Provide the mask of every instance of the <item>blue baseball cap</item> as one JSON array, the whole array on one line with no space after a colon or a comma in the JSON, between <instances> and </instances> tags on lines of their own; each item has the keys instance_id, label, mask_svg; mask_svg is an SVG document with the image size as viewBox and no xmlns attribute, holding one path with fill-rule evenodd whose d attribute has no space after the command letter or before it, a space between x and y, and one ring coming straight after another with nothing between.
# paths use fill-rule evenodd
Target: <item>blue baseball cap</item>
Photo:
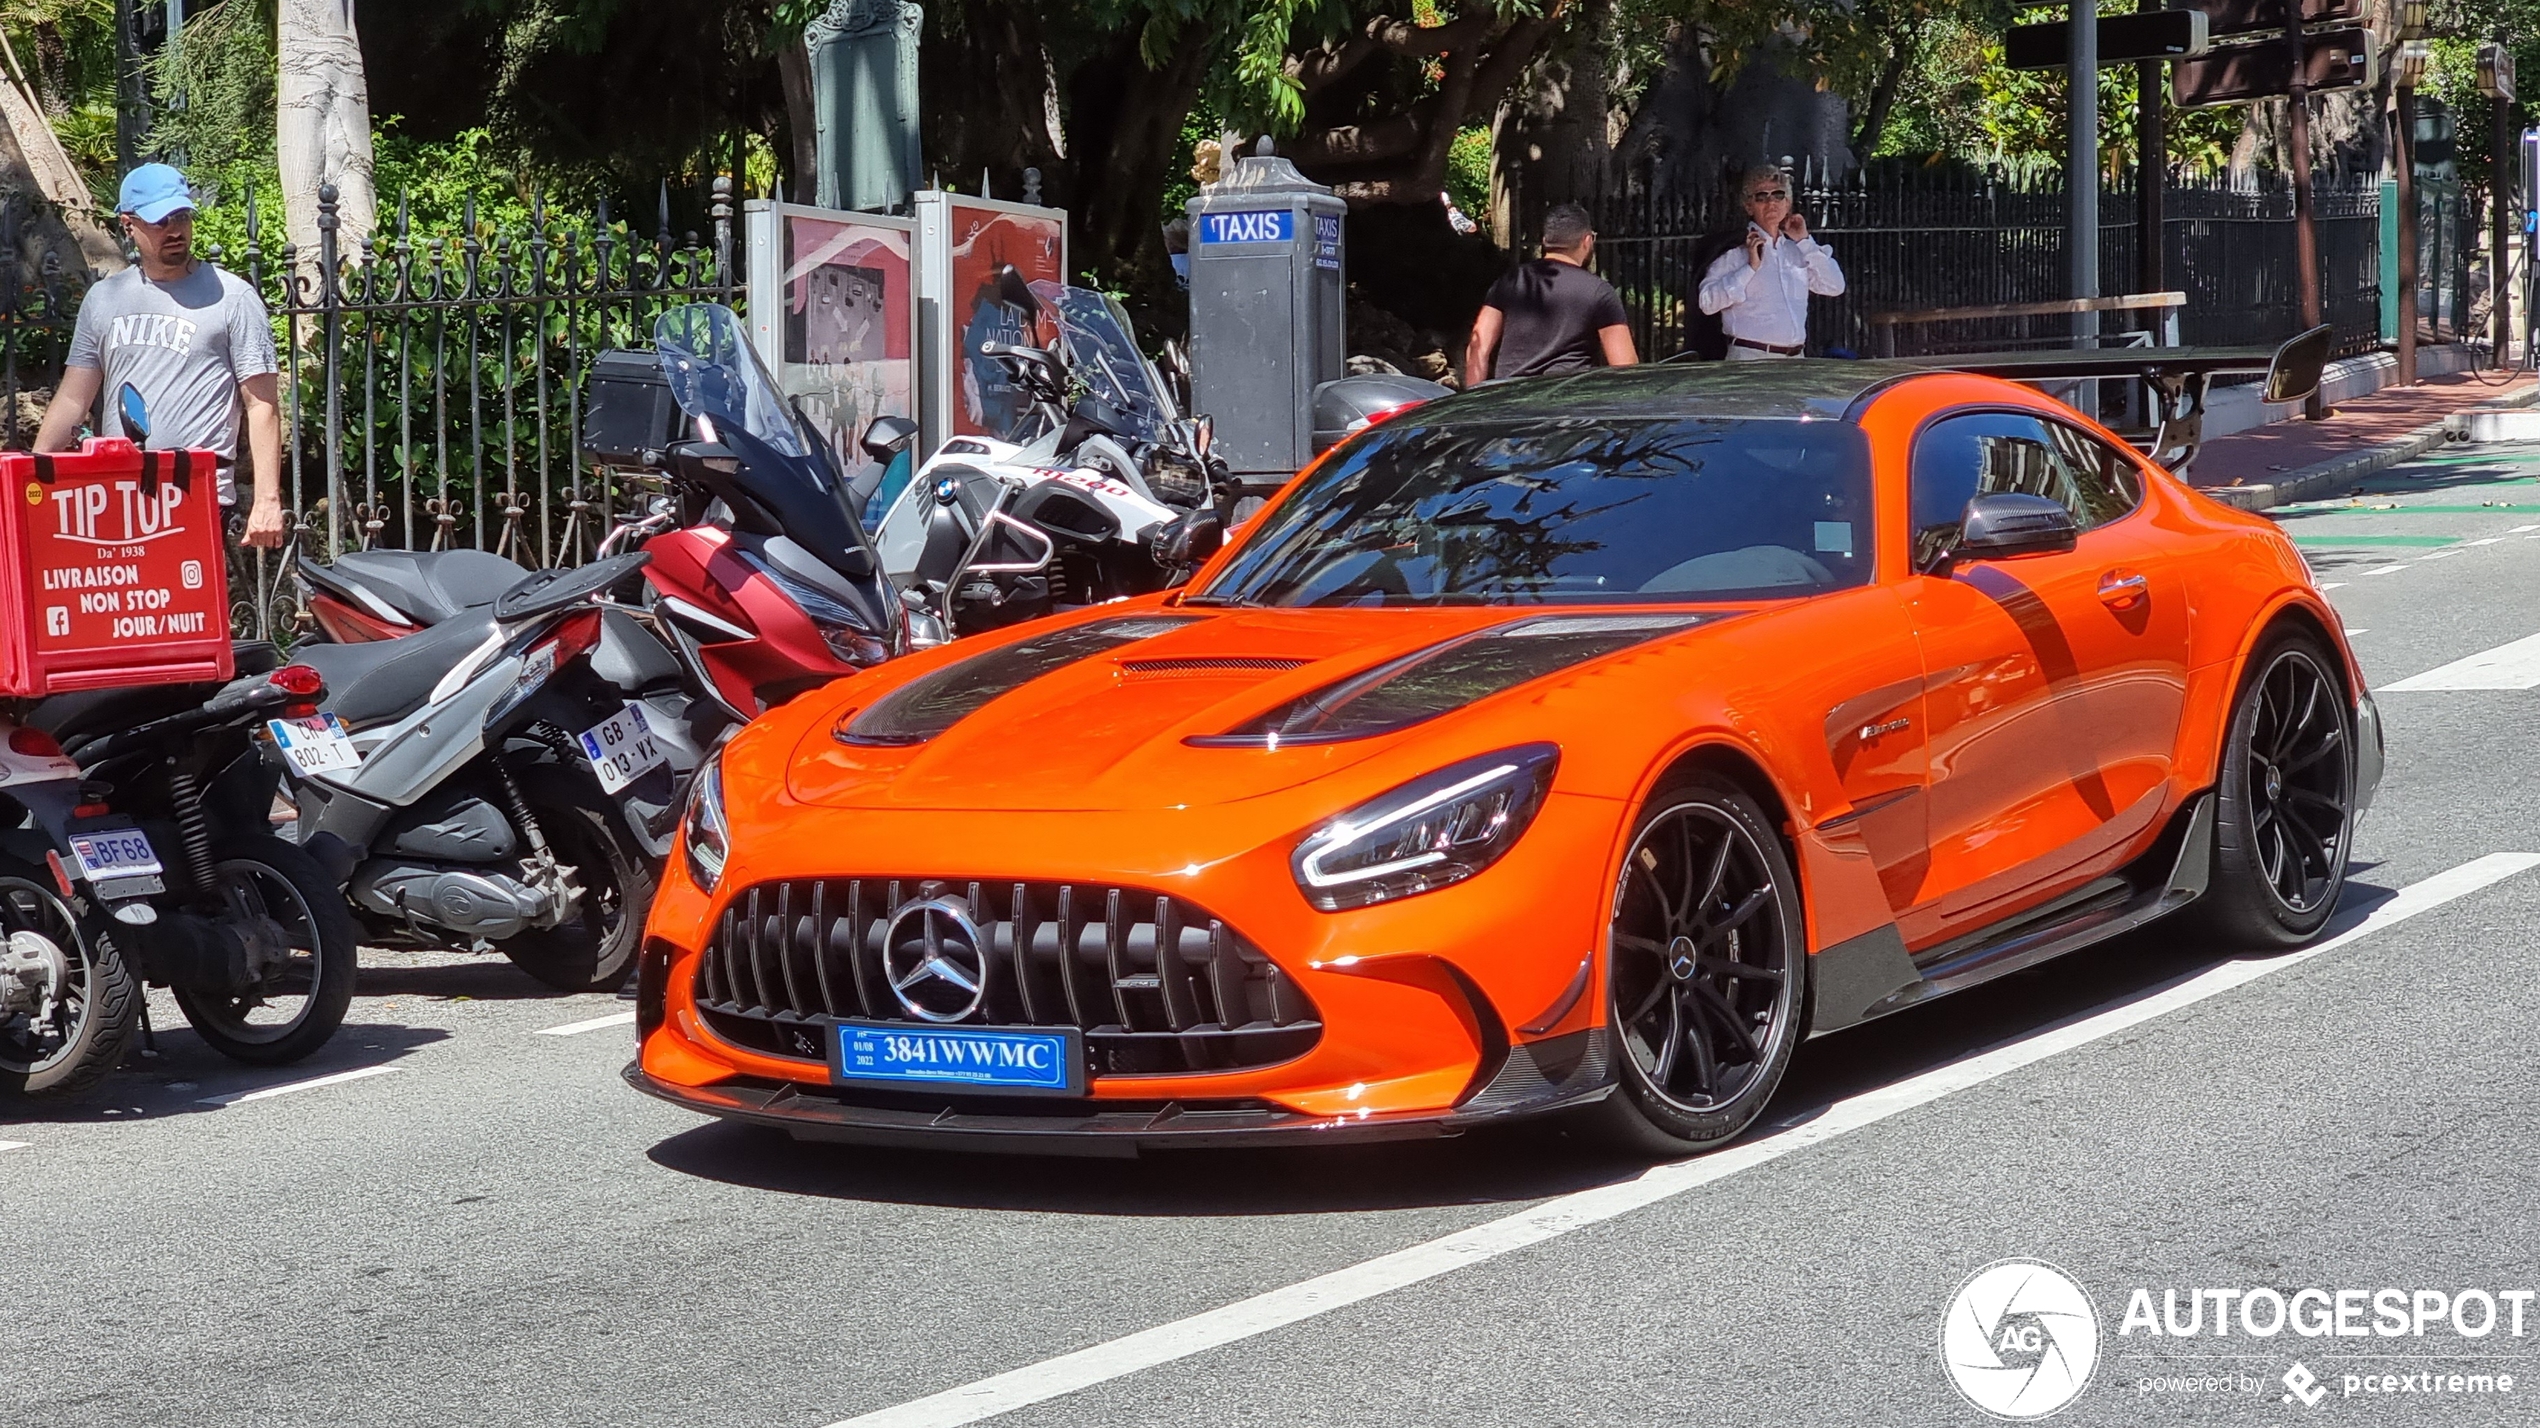
<instances>
[{"instance_id":1,"label":"blue baseball cap","mask_svg":"<svg viewBox=\"0 0 2540 1428\"><path fill-rule=\"evenodd\" d=\"M176 211L193 209L196 205L190 185L176 168L162 163L149 163L135 167L122 181L118 204L118 212L132 214L148 223L161 223Z\"/></svg>"}]
</instances>

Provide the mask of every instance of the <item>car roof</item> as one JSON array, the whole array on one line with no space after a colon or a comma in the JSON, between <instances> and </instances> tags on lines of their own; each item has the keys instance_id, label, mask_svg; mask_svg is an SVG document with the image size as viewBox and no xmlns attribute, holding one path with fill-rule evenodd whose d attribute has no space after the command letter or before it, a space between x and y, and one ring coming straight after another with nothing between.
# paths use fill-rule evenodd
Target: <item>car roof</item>
<instances>
[{"instance_id":1,"label":"car roof","mask_svg":"<svg viewBox=\"0 0 2540 1428\"><path fill-rule=\"evenodd\" d=\"M1550 417L1779 419L1847 418L1861 399L1881 387L1908 377L1933 375L1930 364L1889 360L1794 359L1777 361L1660 363L1497 381L1420 409L1421 421L1511 421Z\"/></svg>"}]
</instances>

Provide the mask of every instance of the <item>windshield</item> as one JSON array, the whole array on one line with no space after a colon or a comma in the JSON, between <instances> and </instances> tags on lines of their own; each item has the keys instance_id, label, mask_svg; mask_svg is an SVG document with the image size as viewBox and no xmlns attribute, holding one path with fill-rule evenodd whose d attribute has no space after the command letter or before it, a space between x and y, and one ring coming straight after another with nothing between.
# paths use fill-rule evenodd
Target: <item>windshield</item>
<instances>
[{"instance_id":1,"label":"windshield","mask_svg":"<svg viewBox=\"0 0 2540 1428\"><path fill-rule=\"evenodd\" d=\"M1865 438L1847 422L1782 420L1625 420L1559 417L1513 422L1385 425L1354 440L1279 503L1196 601L1297 607L1735 600L1796 596L1866 583L1872 574L1870 469Z\"/></svg>"},{"instance_id":2,"label":"windshield","mask_svg":"<svg viewBox=\"0 0 2540 1428\"><path fill-rule=\"evenodd\" d=\"M1172 408L1154 381L1152 372L1136 345L1131 322L1116 300L1103 293L1071 286L1058 293L1056 304L1075 373L1087 393L1111 407L1126 422L1127 434L1152 442L1172 415Z\"/></svg>"},{"instance_id":3,"label":"windshield","mask_svg":"<svg viewBox=\"0 0 2540 1428\"><path fill-rule=\"evenodd\" d=\"M729 308L715 304L688 304L668 310L657 320L653 335L660 363L676 401L687 415L707 418L718 426L743 430L787 456L806 457L815 445L825 452L827 444L805 440L780 389L749 344L742 323Z\"/></svg>"}]
</instances>

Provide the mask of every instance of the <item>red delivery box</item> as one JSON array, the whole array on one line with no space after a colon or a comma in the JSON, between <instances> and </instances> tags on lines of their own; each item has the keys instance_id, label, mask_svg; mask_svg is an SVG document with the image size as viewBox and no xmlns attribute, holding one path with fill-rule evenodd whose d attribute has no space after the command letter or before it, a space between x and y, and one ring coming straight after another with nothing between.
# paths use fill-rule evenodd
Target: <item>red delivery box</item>
<instances>
[{"instance_id":1,"label":"red delivery box","mask_svg":"<svg viewBox=\"0 0 2540 1428\"><path fill-rule=\"evenodd\" d=\"M224 680L234 676L223 527L213 453L201 451L144 451L121 437L88 440L78 454L7 453L0 458L0 540L11 575L0 579L0 696L31 698L61 692L140 684Z\"/></svg>"}]
</instances>

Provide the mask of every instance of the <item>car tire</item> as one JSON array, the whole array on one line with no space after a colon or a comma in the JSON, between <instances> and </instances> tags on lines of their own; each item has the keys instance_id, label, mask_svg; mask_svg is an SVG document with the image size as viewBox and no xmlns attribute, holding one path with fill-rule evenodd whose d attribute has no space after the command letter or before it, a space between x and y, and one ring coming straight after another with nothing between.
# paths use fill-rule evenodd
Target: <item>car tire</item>
<instances>
[{"instance_id":1,"label":"car tire","mask_svg":"<svg viewBox=\"0 0 2540 1428\"><path fill-rule=\"evenodd\" d=\"M280 978L240 997L178 987L171 992L192 1029L212 1049L233 1060L252 1065L285 1065L304 1059L329 1041L349 1010L358 974L358 932L340 888L313 857L284 839L268 836L240 837L214 867L229 914L269 919L294 954ZM270 1008L269 996L287 986L301 1003L281 1020L255 1020L256 1012Z\"/></svg>"},{"instance_id":2,"label":"car tire","mask_svg":"<svg viewBox=\"0 0 2540 1428\"><path fill-rule=\"evenodd\" d=\"M574 866L582 895L573 918L559 927L526 931L497 945L514 964L545 985L566 992L613 991L625 983L641 943L643 925L656 884L653 865L624 823L618 806L588 780L557 770L539 767L521 774L522 789L558 862Z\"/></svg>"},{"instance_id":3,"label":"car tire","mask_svg":"<svg viewBox=\"0 0 2540 1428\"><path fill-rule=\"evenodd\" d=\"M2264 950L2293 947L2316 937L2332 915L2342 888L2354 823L2354 711L2338 658L2307 634L2284 633L2267 639L2252 658L2234 701L2217 781L2213 861L2206 893L2193 905L2195 918L2209 934L2231 947Z\"/></svg>"},{"instance_id":4,"label":"car tire","mask_svg":"<svg viewBox=\"0 0 2540 1428\"><path fill-rule=\"evenodd\" d=\"M1643 1154L1678 1155L1718 1147L1748 1128L1775 1094L1802 1034L1808 960L1798 879L1772 820L1745 791L1706 775L1662 785L1639 814L1614 884L1604 971L1606 1033L1614 1042L1615 1093L1589 1110L1591 1126L1609 1142Z\"/></svg>"},{"instance_id":5,"label":"car tire","mask_svg":"<svg viewBox=\"0 0 2540 1428\"><path fill-rule=\"evenodd\" d=\"M78 999L67 1034L46 1035L36 1030L28 1013L0 1015L0 1105L17 1098L71 1099L90 1091L122 1061L139 1022L143 992L126 966L100 916L80 913L79 903L58 898L41 871L11 860L0 866L0 942L23 930L44 937L65 956L67 976Z\"/></svg>"}]
</instances>

